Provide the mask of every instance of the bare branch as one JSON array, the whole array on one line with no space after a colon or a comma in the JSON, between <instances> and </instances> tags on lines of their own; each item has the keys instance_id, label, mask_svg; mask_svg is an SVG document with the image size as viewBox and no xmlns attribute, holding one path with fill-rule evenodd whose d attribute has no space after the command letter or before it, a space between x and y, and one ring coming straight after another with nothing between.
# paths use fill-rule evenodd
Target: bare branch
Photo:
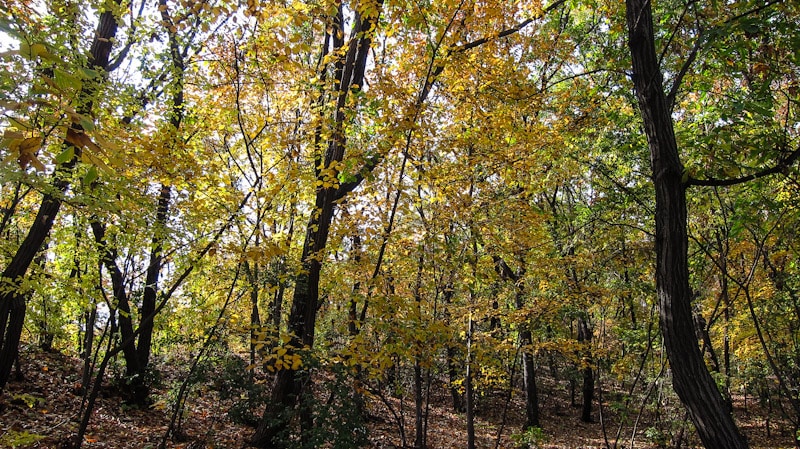
<instances>
[{"instance_id":1,"label":"bare branch","mask_svg":"<svg viewBox=\"0 0 800 449\"><path fill-rule=\"evenodd\" d=\"M780 159L775 166L768 168L752 174L736 178L724 179L716 179L712 178L704 179L697 179L690 176L685 183L686 186L731 186L741 184L746 182L778 173L784 173L800 156L800 147L784 158Z\"/></svg>"}]
</instances>

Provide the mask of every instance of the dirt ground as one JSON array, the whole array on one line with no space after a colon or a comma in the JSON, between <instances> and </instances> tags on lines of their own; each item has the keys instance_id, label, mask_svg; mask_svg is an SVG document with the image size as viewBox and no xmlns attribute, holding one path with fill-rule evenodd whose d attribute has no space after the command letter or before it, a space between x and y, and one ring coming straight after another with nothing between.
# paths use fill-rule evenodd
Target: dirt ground
<instances>
[{"instance_id":1,"label":"dirt ground","mask_svg":"<svg viewBox=\"0 0 800 449\"><path fill-rule=\"evenodd\" d=\"M22 355L22 380L13 379L0 397L0 447L19 448L60 448L77 429L82 397L76 393L80 377L80 361L60 354L24 351ZM603 413L595 406L594 423L583 423L578 418L580 411L569 404L568 385L544 378L540 390L542 433L534 440L539 448L562 449L625 447L659 448L658 433L646 421L653 418L645 413L639 423L629 418L621 428L611 401L604 402ZM148 409L129 408L111 389L105 389L96 405L83 448L156 448L162 440L169 422L168 389L154 391L154 404ZM242 448L254 429L232 422L228 415L232 400L223 400L210 388L192 396L187 403L180 441L167 440L167 447L191 449L210 448ZM518 441L523 415L524 405L518 393L509 398L505 391L479 398L477 407L476 442L478 448L504 448L519 447ZM414 443L413 402L392 397L382 401L372 397L367 407L370 415L368 437L371 448L403 448L398 416L402 416L403 429L407 446ZM735 416L753 448L794 447L793 431L786 422L777 419L778 412L767 422L764 412L751 400L736 398ZM427 443L428 448L465 448L467 436L464 414L453 413L445 388L435 388L429 408ZM672 424L676 430L685 427L683 447L697 447L698 441L692 429L678 418ZM166 366L161 368L165 376L180 379L185 366Z\"/></svg>"}]
</instances>

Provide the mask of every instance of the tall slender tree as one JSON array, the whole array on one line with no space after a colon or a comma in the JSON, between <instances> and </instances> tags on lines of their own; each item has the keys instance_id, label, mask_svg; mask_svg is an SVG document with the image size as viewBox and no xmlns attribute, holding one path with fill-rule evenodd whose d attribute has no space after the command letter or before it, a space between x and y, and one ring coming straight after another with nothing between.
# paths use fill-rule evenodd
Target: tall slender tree
<instances>
[{"instance_id":1,"label":"tall slender tree","mask_svg":"<svg viewBox=\"0 0 800 449\"><path fill-rule=\"evenodd\" d=\"M317 312L319 308L319 285L323 262L321 258L326 246L337 202L341 200L362 182L366 173L372 170L379 160L376 154L349 182L335 183L329 179L338 175L337 165L344 159L347 142L345 130L348 104L363 86L368 56L378 24L383 1L376 1L358 5L354 9L355 16L346 41L345 4L339 3L336 16L329 18L330 26L326 30L321 59L332 61L321 65L319 77L324 80L332 70L334 87L331 95L334 102L333 115L329 129L324 129L328 119L321 118L315 144L318 155L315 164L320 185L315 196L314 210L306 227L306 235L301 255L302 270L297 276L287 325L291 334L290 348L294 351L312 347L314 343ZM299 372L292 370L278 370L270 401L262 419L250 442L253 446L267 448L281 443L274 438L286 428L285 412L292 409L303 396L303 380ZM327 140L322 135L330 135Z\"/></svg>"},{"instance_id":2,"label":"tall slender tree","mask_svg":"<svg viewBox=\"0 0 800 449\"><path fill-rule=\"evenodd\" d=\"M62 145L67 150L71 149L73 155L57 165L52 176L52 188L44 193L35 219L31 225L26 236L13 257L0 276L0 389L6 385L19 349L19 345L25 318L26 306L25 293L20 285L36 255L40 251L52 228L63 202L63 196L70 186L72 172L79 160L82 148L80 142L85 142L84 133L86 126L92 123L80 120L91 117L94 107L94 97L102 87L102 81L84 82L77 96L76 119L67 129ZM113 7L121 5L121 0L116 0L100 14L96 32L91 44L85 69L98 71L104 77L109 68L110 57L118 26L118 13Z\"/></svg>"}]
</instances>

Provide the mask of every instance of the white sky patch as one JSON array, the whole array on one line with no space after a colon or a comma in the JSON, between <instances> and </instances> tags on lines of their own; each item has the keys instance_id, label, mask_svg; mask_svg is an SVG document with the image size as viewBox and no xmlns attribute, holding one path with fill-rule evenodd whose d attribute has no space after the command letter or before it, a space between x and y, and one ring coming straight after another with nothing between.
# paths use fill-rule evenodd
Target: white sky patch
<instances>
[{"instance_id":1,"label":"white sky patch","mask_svg":"<svg viewBox=\"0 0 800 449\"><path fill-rule=\"evenodd\" d=\"M0 31L0 52L6 52L4 51L14 50L18 49L19 44L13 38L3 31Z\"/></svg>"}]
</instances>

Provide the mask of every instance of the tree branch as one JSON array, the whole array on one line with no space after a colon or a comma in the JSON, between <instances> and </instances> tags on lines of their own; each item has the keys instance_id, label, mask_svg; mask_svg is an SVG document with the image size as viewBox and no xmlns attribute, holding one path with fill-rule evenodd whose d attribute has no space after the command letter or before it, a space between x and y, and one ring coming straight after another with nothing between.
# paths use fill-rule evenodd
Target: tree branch
<instances>
[{"instance_id":1,"label":"tree branch","mask_svg":"<svg viewBox=\"0 0 800 449\"><path fill-rule=\"evenodd\" d=\"M534 21L542 17L547 13L566 3L566 0L557 0L545 8L537 15L525 20L510 28L504 30L495 35L487 36L456 47L449 51L447 55L466 51L484 44L496 39L508 36L518 32Z\"/></svg>"},{"instance_id":2,"label":"tree branch","mask_svg":"<svg viewBox=\"0 0 800 449\"><path fill-rule=\"evenodd\" d=\"M667 95L667 103L670 110L674 108L675 99L683 79L694 62L702 46L708 42L708 38L721 30L723 25L727 25L750 15L758 13L776 4L784 2L782 0L772 0L723 21L720 25L707 32L699 27L699 34L689 55L673 81L669 92ZM664 52L667 51L665 46Z\"/></svg>"},{"instance_id":3,"label":"tree branch","mask_svg":"<svg viewBox=\"0 0 800 449\"><path fill-rule=\"evenodd\" d=\"M508 36L518 32L523 28L566 2L566 0L557 0L541 11L541 13L495 35L485 37L448 50L445 54L448 56L455 53L465 52L469 50L489 42L495 39ZM356 188L363 181L364 177L374 169L383 159L383 155L377 155L368 158L365 164L354 177L350 182L341 183L334 195L335 200L340 200L347 194ZM419 107L427 99L428 95L439 75L443 72L445 65L442 63L438 64L430 64L427 77L416 103L415 114L417 114ZM446 29L437 43L434 53L434 58L437 51L440 47L447 33ZM455 18L454 15L447 27L448 31ZM359 74L363 79L363 70Z\"/></svg>"},{"instance_id":4,"label":"tree branch","mask_svg":"<svg viewBox=\"0 0 800 449\"><path fill-rule=\"evenodd\" d=\"M716 179L712 178L704 179L700 179L689 177L685 183L685 187L694 186L731 186L741 184L749 181L768 176L772 174L781 173L787 170L800 156L800 147L781 160L774 166L755 173L736 178L724 179Z\"/></svg>"}]
</instances>

